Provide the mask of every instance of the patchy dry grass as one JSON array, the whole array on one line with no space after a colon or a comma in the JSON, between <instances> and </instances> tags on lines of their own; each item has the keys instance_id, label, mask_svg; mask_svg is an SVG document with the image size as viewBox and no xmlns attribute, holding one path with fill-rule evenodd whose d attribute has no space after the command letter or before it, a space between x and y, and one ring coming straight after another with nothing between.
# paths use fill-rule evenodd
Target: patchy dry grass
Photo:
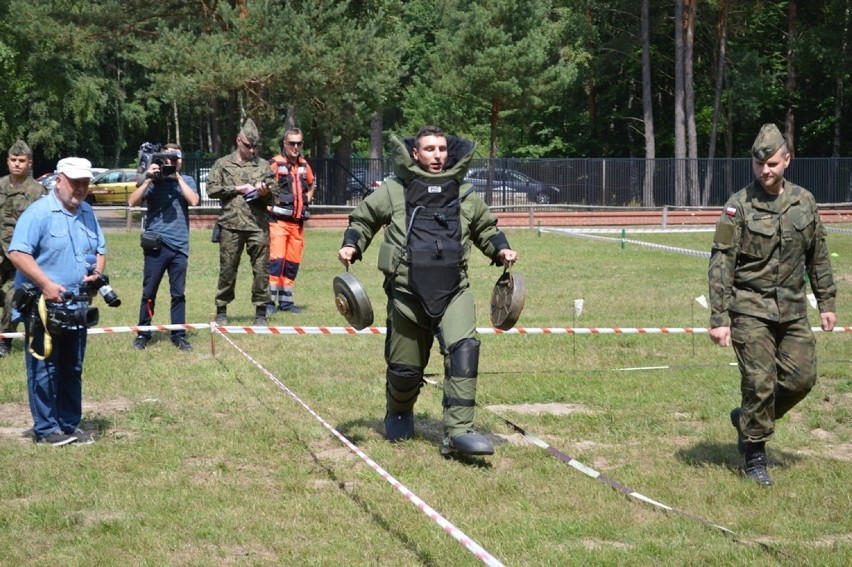
<instances>
[{"instance_id":1,"label":"patchy dry grass","mask_svg":"<svg viewBox=\"0 0 852 567\"><path fill-rule=\"evenodd\" d=\"M773 565L784 558L755 545L759 541L793 557L790 563L845 566L852 563L852 468L852 383L850 334L819 334L820 378L812 394L781 423L769 449L775 486L769 491L740 479L734 435L726 414L738 400L738 377L731 350L714 347L705 335L539 336L483 336L477 423L498 447L492 458L442 460L436 448L441 436L441 392L434 384L424 387L416 408L416 436L409 442L392 445L383 440L384 374L381 336L229 336L324 419L423 500L507 565ZM162 334L143 352L134 351L128 334L91 336L84 380L84 427L96 435L95 445L55 448L34 445L26 435L30 422L19 341L13 356L0 360L0 565L474 565L478 561L340 442L298 403L219 337L213 357L208 331L193 331L194 353L180 354ZM519 327L704 327L708 316L693 300L706 292L706 260L671 253L529 232L514 232L509 237L522 256L516 270L526 278L528 294ZM307 252L296 292L302 315L275 314L273 325L344 325L332 303L331 278L342 270L334 256L341 237L337 232L309 231ZM102 326L135 324L141 280L141 257L136 234L110 234L108 272L124 303L117 309L101 308ZM504 420L510 420L558 450L649 497L737 532L747 544L741 546L718 530L623 495L564 464L517 433ZM188 310L189 322L210 321L217 270L216 250L203 231L193 235ZM832 234L829 241L838 278L840 324L847 324L852 310L852 238ZM487 297L499 272L477 258L473 271L480 326L487 326ZM374 248L354 270L380 312L384 305ZM636 239L707 251L710 234L636 235ZM249 271L245 262L238 278L241 290L228 312L236 324L250 324ZM163 287L155 322L167 322L168 300ZM426 373L439 382L442 366L436 351ZM573 320L573 299L585 299L584 314Z\"/></svg>"}]
</instances>

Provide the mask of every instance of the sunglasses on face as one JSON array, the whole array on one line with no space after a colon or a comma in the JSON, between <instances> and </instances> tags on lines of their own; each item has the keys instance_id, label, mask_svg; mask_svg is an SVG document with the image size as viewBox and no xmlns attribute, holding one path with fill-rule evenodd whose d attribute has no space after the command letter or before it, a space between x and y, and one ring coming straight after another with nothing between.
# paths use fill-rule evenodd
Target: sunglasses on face
<instances>
[{"instance_id":1,"label":"sunglasses on face","mask_svg":"<svg viewBox=\"0 0 852 567\"><path fill-rule=\"evenodd\" d=\"M258 144L257 143L251 144L245 141L241 140L238 141L245 147L249 149L256 149Z\"/></svg>"},{"instance_id":2,"label":"sunglasses on face","mask_svg":"<svg viewBox=\"0 0 852 567\"><path fill-rule=\"evenodd\" d=\"M285 144L294 147L298 147L302 146L304 142L302 141L285 141Z\"/></svg>"}]
</instances>

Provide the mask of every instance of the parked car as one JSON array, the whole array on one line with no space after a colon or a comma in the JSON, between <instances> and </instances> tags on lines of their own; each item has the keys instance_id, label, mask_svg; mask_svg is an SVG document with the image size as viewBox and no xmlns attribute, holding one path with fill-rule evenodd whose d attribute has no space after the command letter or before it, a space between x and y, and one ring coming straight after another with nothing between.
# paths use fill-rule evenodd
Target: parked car
<instances>
[{"instance_id":1,"label":"parked car","mask_svg":"<svg viewBox=\"0 0 852 567\"><path fill-rule=\"evenodd\" d=\"M37 178L36 181L42 185L48 192L53 190L56 184L56 180L57 174L54 172L50 173L46 173Z\"/></svg>"},{"instance_id":2,"label":"parked car","mask_svg":"<svg viewBox=\"0 0 852 567\"><path fill-rule=\"evenodd\" d=\"M494 204L520 204L528 202L540 204L549 204L559 200L559 191L557 187L540 182L518 171L510 169L496 168L493 172L493 179L492 184L494 200ZM476 191L484 194L487 186L488 168L473 168L468 171L465 181L472 183Z\"/></svg>"},{"instance_id":3,"label":"parked car","mask_svg":"<svg viewBox=\"0 0 852 567\"><path fill-rule=\"evenodd\" d=\"M352 197L363 197L369 194L379 186L384 177L381 173L377 179L374 173L366 168L354 168L347 174L346 193Z\"/></svg>"},{"instance_id":4,"label":"parked car","mask_svg":"<svg viewBox=\"0 0 852 567\"><path fill-rule=\"evenodd\" d=\"M101 204L124 205L127 203L129 195L135 190L137 179L137 171L134 169L110 169L96 176L91 182L89 186L89 192L86 200L91 204Z\"/></svg>"}]
</instances>

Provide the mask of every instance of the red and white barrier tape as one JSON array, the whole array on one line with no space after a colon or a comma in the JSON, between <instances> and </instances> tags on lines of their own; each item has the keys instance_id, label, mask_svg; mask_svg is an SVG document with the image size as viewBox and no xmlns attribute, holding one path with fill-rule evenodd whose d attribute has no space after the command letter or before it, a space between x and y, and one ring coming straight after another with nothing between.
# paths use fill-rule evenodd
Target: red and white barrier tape
<instances>
[{"instance_id":1,"label":"red and white barrier tape","mask_svg":"<svg viewBox=\"0 0 852 567\"><path fill-rule=\"evenodd\" d=\"M419 509L469 551L478 559L487 565L497 567L503 567L502 563L442 516L370 458L358 447L352 443L334 428L282 382L221 331L223 327L212 326L213 333L220 333L227 342L251 362L276 385L306 410L347 447Z\"/></svg>"},{"instance_id":2,"label":"red and white barrier tape","mask_svg":"<svg viewBox=\"0 0 852 567\"><path fill-rule=\"evenodd\" d=\"M183 329L209 329L214 328L221 334L248 334L299 335L386 335L386 327L370 327L358 330L352 327L318 326L218 326L213 323L198 324L135 326L95 327L88 330L89 334L108 334L145 331L163 331ZM706 334L710 330L706 328L650 327L595 327L587 328L563 327L525 328L521 327L508 330L502 330L490 327L477 327L476 332L482 335L595 335L661 334L665 335L684 334ZM852 326L838 326L833 329L832 333L852 333ZM23 338L25 333L0 333L0 338ZM820 327L812 327L813 332L823 332Z\"/></svg>"}]
</instances>

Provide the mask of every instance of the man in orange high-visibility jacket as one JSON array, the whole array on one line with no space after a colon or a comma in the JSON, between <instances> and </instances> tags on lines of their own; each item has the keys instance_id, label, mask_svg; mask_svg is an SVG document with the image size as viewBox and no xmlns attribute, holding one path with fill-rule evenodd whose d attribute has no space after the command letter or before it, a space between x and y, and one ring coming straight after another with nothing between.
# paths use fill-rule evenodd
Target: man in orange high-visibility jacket
<instances>
[{"instance_id":1,"label":"man in orange high-visibility jacket","mask_svg":"<svg viewBox=\"0 0 852 567\"><path fill-rule=\"evenodd\" d=\"M293 300L293 287L299 269L304 248L304 223L309 216L308 207L313 198L315 187L314 177L311 167L301 155L303 143L303 132L296 127L287 130L282 140L282 154L277 155L269 161L278 185L278 197L274 206L268 207L270 224L270 259L269 268L270 302L266 314L271 315L276 308L281 311L300 312Z\"/></svg>"}]
</instances>

